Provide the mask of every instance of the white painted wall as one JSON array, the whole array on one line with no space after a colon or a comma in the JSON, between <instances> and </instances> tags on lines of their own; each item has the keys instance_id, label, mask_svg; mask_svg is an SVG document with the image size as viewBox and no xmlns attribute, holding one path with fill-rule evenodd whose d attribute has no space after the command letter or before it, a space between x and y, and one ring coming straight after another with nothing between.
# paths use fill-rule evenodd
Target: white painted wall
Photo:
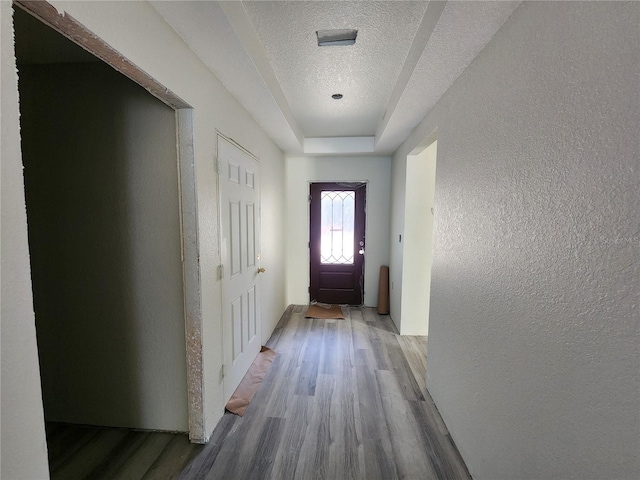
<instances>
[{"instance_id":1,"label":"white painted wall","mask_svg":"<svg viewBox=\"0 0 640 480\"><path fill-rule=\"evenodd\" d=\"M309 206L308 199L310 182L353 181L367 181L366 220L365 291L364 303L369 306L377 306L377 301L380 265L388 265L389 242L388 238L389 222L390 187L389 183L391 158L387 157L297 157L286 159L287 202L286 206L287 228L286 242L287 278L287 304L307 304L309 300L308 288L309 284Z\"/></svg>"},{"instance_id":2,"label":"white painted wall","mask_svg":"<svg viewBox=\"0 0 640 480\"><path fill-rule=\"evenodd\" d=\"M433 269L427 371L427 385L474 479L638 478L640 471L640 423L639 292L639 173L638 166L640 111L638 97L640 4L633 2L524 2L394 156L394 213L405 196L397 181L404 176L406 155L437 127L438 132Z\"/></svg>"},{"instance_id":3,"label":"white painted wall","mask_svg":"<svg viewBox=\"0 0 640 480\"><path fill-rule=\"evenodd\" d=\"M49 479L45 433L32 296L20 143L18 97L13 42L12 11L10 2L0 2L1 110L0 174L1 184L1 364L1 453L0 477L10 479Z\"/></svg>"},{"instance_id":4,"label":"white painted wall","mask_svg":"<svg viewBox=\"0 0 640 480\"><path fill-rule=\"evenodd\" d=\"M401 335L427 335L429 324L429 307L432 258L433 214L436 166L437 142L434 142L420 153L407 156L406 169L406 188L404 216L411 220L405 224L402 242L397 242L403 249L402 282L399 286L394 285L394 295L400 291L402 317L391 314Z\"/></svg>"},{"instance_id":5,"label":"white painted wall","mask_svg":"<svg viewBox=\"0 0 640 480\"><path fill-rule=\"evenodd\" d=\"M261 238L261 267L265 268L265 272L257 278L260 283L262 332L262 344L265 344L273 332L287 304L285 295L286 289L286 265L285 242L286 215L285 198L285 161L279 149L276 154L271 155L254 152L260 156ZM260 152L266 152L263 148Z\"/></svg>"},{"instance_id":6,"label":"white painted wall","mask_svg":"<svg viewBox=\"0 0 640 480\"><path fill-rule=\"evenodd\" d=\"M21 129L33 286L45 412L47 420L63 422L174 431L188 431L185 335L175 111L104 63L64 64L20 66Z\"/></svg>"},{"instance_id":7,"label":"white painted wall","mask_svg":"<svg viewBox=\"0 0 640 480\"><path fill-rule=\"evenodd\" d=\"M220 284L215 273L220 261L218 235L218 196L214 163L217 130L232 138L259 157L263 174L262 199L262 254L264 266L271 265L272 281L264 282L263 303L263 336L276 322L285 308L284 259L284 178L278 177L284 170L282 153L231 95L148 3L141 2L70 2L52 1L59 11L65 11L158 81L177 94L194 108L194 133L197 186L203 326L203 363L205 382L205 430L210 433L223 413L222 388L218 373L222 364L220 304ZM19 156L18 109L4 108L5 97L10 106L17 96L10 31L3 26L2 38L2 166L3 170L2 235L2 276L12 280L3 290L2 411L3 418L2 469L13 473L7 478L39 478L47 475L30 475L31 471L47 472L40 399L35 358L35 332L31 304L24 201L21 192L22 177ZM5 416L17 419L29 417L23 429L17 429L18 423L4 422ZM5 309L14 305L15 313L5 331ZM6 2L2 2L2 25L11 14ZM5 290L10 302L5 308ZM5 195L5 183L12 187ZM5 351L4 342L13 346ZM5 152L9 158L5 169ZM9 393L5 395L5 380Z\"/></svg>"},{"instance_id":8,"label":"white painted wall","mask_svg":"<svg viewBox=\"0 0 640 480\"><path fill-rule=\"evenodd\" d=\"M408 152L405 152L403 157L399 158L397 154L393 157L391 173L391 194L390 211L390 231L389 274L390 315L399 331L401 326L402 310L402 290L404 251L402 240L404 236L406 189L407 158Z\"/></svg>"}]
</instances>

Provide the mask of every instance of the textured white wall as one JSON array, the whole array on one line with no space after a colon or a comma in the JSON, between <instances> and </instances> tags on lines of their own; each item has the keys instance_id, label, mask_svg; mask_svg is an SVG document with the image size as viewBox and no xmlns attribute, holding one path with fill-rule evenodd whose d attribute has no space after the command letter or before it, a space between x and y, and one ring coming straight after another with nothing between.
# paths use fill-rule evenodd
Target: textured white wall
<instances>
[{"instance_id":1,"label":"textured white wall","mask_svg":"<svg viewBox=\"0 0 640 480\"><path fill-rule=\"evenodd\" d=\"M308 248L309 236L309 183L328 181L368 181L367 191L365 279L365 305L377 306L379 275L380 265L388 265L389 243L388 239L389 223L390 188L389 184L391 159L387 157L297 157L286 159L287 203L286 207L287 217L286 253L287 267L287 302L295 304L307 304L309 300L309 252Z\"/></svg>"},{"instance_id":2,"label":"textured white wall","mask_svg":"<svg viewBox=\"0 0 640 480\"><path fill-rule=\"evenodd\" d=\"M76 423L187 432L188 422L185 333L175 111L104 63L20 66L21 129L34 297L46 420Z\"/></svg>"},{"instance_id":3,"label":"textured white wall","mask_svg":"<svg viewBox=\"0 0 640 480\"><path fill-rule=\"evenodd\" d=\"M1 455L0 477L8 479L45 479L49 477L37 348L32 296L20 142L17 79L15 67L11 2L0 2L1 108L1 222L1 386Z\"/></svg>"},{"instance_id":4,"label":"textured white wall","mask_svg":"<svg viewBox=\"0 0 640 480\"><path fill-rule=\"evenodd\" d=\"M399 331L401 326L402 310L402 284L404 253L403 245L400 236L404 236L405 216L406 183L407 159L408 151L405 151L402 157L397 152L393 157L391 173L391 178L390 231L389 275L390 289L390 315Z\"/></svg>"},{"instance_id":5,"label":"textured white wall","mask_svg":"<svg viewBox=\"0 0 640 480\"><path fill-rule=\"evenodd\" d=\"M437 143L435 142L420 153L408 156L407 161L406 190L404 216L411 220L405 224L402 242L398 242L398 238L392 238L403 250L402 283L398 286L394 285L394 292L401 292L402 317L396 316L392 311L392 316L402 335L427 335L429 324L429 306L432 259L433 213L436 165Z\"/></svg>"},{"instance_id":6,"label":"textured white wall","mask_svg":"<svg viewBox=\"0 0 640 480\"><path fill-rule=\"evenodd\" d=\"M274 156L255 152L260 155L261 239L261 266L267 271L259 277L260 282L261 296L262 344L266 343L282 315L287 304L285 296L286 288L286 265L285 242L286 209L285 198L286 193L285 174L285 161L278 150L278 161L274 161ZM260 152L266 152L263 148Z\"/></svg>"},{"instance_id":7,"label":"textured white wall","mask_svg":"<svg viewBox=\"0 0 640 480\"><path fill-rule=\"evenodd\" d=\"M427 385L472 474L475 479L638 478L640 473L639 282L639 172L638 168L640 105L638 98L640 4L633 2L524 2L394 156L394 175L401 177L407 153L438 127L438 155ZM393 194L399 199L404 195L401 188Z\"/></svg>"},{"instance_id":8,"label":"textured white wall","mask_svg":"<svg viewBox=\"0 0 640 480\"><path fill-rule=\"evenodd\" d=\"M52 2L60 12L64 10L142 69L194 107L194 136L197 179L199 255L202 282L203 362L205 385L205 430L210 433L223 413L222 387L218 373L222 364L220 304L220 285L215 271L220 262L218 239L218 196L214 165L217 130L233 138L260 158L262 172L269 171L273 182L262 186L262 216L272 220L271 224L263 223L263 262L273 262L273 282L264 282L263 305L264 335L270 320L275 324L285 307L284 267L276 263L284 258L284 215L283 211L284 179L277 176L283 171L284 155L246 112L150 5L144 2ZM5 330L4 310L2 342L15 345L16 349L3 350L3 383L15 377L10 398L3 395L2 415L14 417L30 415L24 431L17 431L8 424L6 431L16 435L5 436L5 423L3 427L3 442L3 468L15 473L14 478L39 476L28 473L47 463L44 445L37 451L38 442L44 439L40 399L35 360L35 334L30 300L31 294L23 197L19 191L5 197L4 181L17 188L22 185L17 134L19 122L17 113L5 116L4 99L17 96L13 74L14 62L10 37L3 26L2 56L3 106L2 129L3 169L5 165L5 147L13 158L5 177L3 170L2 244L3 279L5 275L5 251L12 262L6 273L12 280L12 304L16 306L15 331ZM11 452L29 452L28 464L23 463L24 455L18 454L5 457L4 451ZM16 230L5 242L5 223ZM3 10L2 22L10 14L5 1L1 2ZM21 444L21 438L29 441L30 449ZM14 139L5 146L5 137Z\"/></svg>"}]
</instances>

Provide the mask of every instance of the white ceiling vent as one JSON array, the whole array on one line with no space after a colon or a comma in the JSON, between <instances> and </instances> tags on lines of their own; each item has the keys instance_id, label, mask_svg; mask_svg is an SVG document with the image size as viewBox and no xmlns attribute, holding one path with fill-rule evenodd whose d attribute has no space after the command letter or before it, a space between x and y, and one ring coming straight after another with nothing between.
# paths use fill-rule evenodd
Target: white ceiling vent
<instances>
[{"instance_id":1,"label":"white ceiling vent","mask_svg":"<svg viewBox=\"0 0 640 480\"><path fill-rule=\"evenodd\" d=\"M351 45L355 44L358 30L353 29L336 29L332 30L320 30L316 32L318 41L318 46L330 46Z\"/></svg>"}]
</instances>

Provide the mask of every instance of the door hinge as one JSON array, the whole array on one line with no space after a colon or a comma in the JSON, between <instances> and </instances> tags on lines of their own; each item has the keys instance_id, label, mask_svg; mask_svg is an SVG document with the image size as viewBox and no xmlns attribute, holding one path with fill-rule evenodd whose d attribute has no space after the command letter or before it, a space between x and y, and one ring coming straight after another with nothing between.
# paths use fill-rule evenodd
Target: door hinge
<instances>
[{"instance_id":1,"label":"door hinge","mask_svg":"<svg viewBox=\"0 0 640 480\"><path fill-rule=\"evenodd\" d=\"M310 285L308 288L308 293L310 293Z\"/></svg>"},{"instance_id":2,"label":"door hinge","mask_svg":"<svg viewBox=\"0 0 640 480\"><path fill-rule=\"evenodd\" d=\"M220 370L220 377L223 378L224 378L226 374L225 369L225 364L222 364Z\"/></svg>"},{"instance_id":3,"label":"door hinge","mask_svg":"<svg viewBox=\"0 0 640 480\"><path fill-rule=\"evenodd\" d=\"M218 267L218 280L223 280L224 276L224 265L222 264L221 263Z\"/></svg>"},{"instance_id":4,"label":"door hinge","mask_svg":"<svg viewBox=\"0 0 640 480\"><path fill-rule=\"evenodd\" d=\"M308 243L308 247L310 250L310 246L311 246L309 241Z\"/></svg>"},{"instance_id":5,"label":"door hinge","mask_svg":"<svg viewBox=\"0 0 640 480\"><path fill-rule=\"evenodd\" d=\"M308 198L309 204L312 200L312 195L309 195Z\"/></svg>"},{"instance_id":6,"label":"door hinge","mask_svg":"<svg viewBox=\"0 0 640 480\"><path fill-rule=\"evenodd\" d=\"M219 174L220 172L220 159L216 158L214 162L214 167L216 174Z\"/></svg>"}]
</instances>

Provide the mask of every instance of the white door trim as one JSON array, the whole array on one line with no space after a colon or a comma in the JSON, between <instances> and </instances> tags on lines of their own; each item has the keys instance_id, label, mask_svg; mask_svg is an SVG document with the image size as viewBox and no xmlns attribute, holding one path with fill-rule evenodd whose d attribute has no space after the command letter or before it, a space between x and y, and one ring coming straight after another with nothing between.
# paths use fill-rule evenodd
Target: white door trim
<instances>
[{"instance_id":1,"label":"white door trim","mask_svg":"<svg viewBox=\"0 0 640 480\"><path fill-rule=\"evenodd\" d=\"M195 159L193 133L193 109L184 108L176 110L176 116L178 147L178 168L180 187L180 213L183 275L186 353L187 359L187 383L189 423L189 439L195 443L204 443L208 442L204 411L205 397L203 363L201 288L201 276L199 259L198 214L195 169Z\"/></svg>"}]
</instances>

